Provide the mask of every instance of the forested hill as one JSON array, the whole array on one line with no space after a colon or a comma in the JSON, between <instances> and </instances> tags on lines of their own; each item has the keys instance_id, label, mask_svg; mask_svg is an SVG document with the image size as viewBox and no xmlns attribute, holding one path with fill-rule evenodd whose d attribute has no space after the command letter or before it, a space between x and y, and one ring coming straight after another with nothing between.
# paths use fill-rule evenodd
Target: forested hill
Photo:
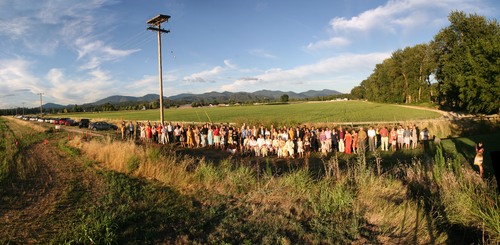
<instances>
[{"instance_id":1,"label":"forested hill","mask_svg":"<svg viewBox=\"0 0 500 245\"><path fill-rule=\"evenodd\" d=\"M182 101L188 103L204 101L208 103L217 102L222 103L226 103L230 101L242 103L252 101L262 101L271 100L269 101L279 100L281 96L285 94L289 96L290 99L303 99L326 96L341 94L339 91L325 89L319 91L311 90L301 93L266 90L261 90L254 92L230 92L226 91L222 92L209 92L201 94L197 94L185 93L164 98L173 101ZM125 102L134 102L138 101L147 102L159 99L159 95L155 94L149 94L141 97L123 96L114 95L90 104L99 105L108 103L115 104Z\"/></svg>"},{"instance_id":2,"label":"forested hill","mask_svg":"<svg viewBox=\"0 0 500 245\"><path fill-rule=\"evenodd\" d=\"M211 92L200 94L190 94L186 93L168 97L164 97L164 106L174 106L186 104L192 104L193 106L214 104L241 103L248 103L261 102L266 103L280 101L285 97L290 100L329 100L343 95L339 92L334 90L324 89L322 90L311 90L304 92L298 93L290 91L286 92L281 91L263 90L252 92ZM42 107L47 110L62 110L67 109L71 111L96 110L105 110L138 109L145 108L150 109L159 108L159 94L148 94L140 97L116 95L105 98L92 103L84 103L76 105L59 105L51 103L46 104Z\"/></svg>"},{"instance_id":3,"label":"forested hill","mask_svg":"<svg viewBox=\"0 0 500 245\"><path fill-rule=\"evenodd\" d=\"M476 15L467 15L462 12L452 12L449 17L450 26L442 29L430 43L422 44L394 51L391 57L376 65L372 74L351 90L351 97L378 102L397 103L433 102L444 108L467 111L471 113L479 113L494 114L500 112L500 26L496 19L488 20L484 17Z\"/></svg>"}]
</instances>

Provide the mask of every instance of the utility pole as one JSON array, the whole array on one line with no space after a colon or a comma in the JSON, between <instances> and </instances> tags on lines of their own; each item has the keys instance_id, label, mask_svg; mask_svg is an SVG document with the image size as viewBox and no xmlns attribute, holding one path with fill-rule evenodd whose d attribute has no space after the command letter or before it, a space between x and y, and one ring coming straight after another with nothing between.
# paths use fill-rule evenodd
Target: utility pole
<instances>
[{"instance_id":1,"label":"utility pole","mask_svg":"<svg viewBox=\"0 0 500 245\"><path fill-rule=\"evenodd\" d=\"M22 102L23 106L22 110L23 112L22 116L24 117L25 111L24 113L25 102Z\"/></svg>"},{"instance_id":2,"label":"utility pole","mask_svg":"<svg viewBox=\"0 0 500 245\"><path fill-rule=\"evenodd\" d=\"M162 63L161 40L161 34L164 33L168 33L171 31L169 30L161 29L161 23L165 22L169 22L168 21L170 17L171 16L167 15L160 14L147 21L148 26L149 24L148 30L156 31L158 34L158 60L159 78L160 100L160 122L163 126L164 118L163 96L163 92L162 69Z\"/></svg>"},{"instance_id":3,"label":"utility pole","mask_svg":"<svg viewBox=\"0 0 500 245\"><path fill-rule=\"evenodd\" d=\"M42 117L43 115L42 100L42 97L43 93L38 93L38 94L40 97L40 113Z\"/></svg>"}]
</instances>

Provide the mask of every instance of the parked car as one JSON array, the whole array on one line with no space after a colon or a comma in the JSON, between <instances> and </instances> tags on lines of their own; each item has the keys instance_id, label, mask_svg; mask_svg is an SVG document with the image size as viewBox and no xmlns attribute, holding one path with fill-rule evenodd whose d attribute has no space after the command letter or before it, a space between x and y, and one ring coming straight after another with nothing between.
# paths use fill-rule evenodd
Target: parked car
<instances>
[{"instance_id":1,"label":"parked car","mask_svg":"<svg viewBox=\"0 0 500 245\"><path fill-rule=\"evenodd\" d=\"M100 122L95 122L90 124L89 127L90 129L95 131L98 130L116 130L118 127L115 125L107 123L107 122L102 121Z\"/></svg>"},{"instance_id":2,"label":"parked car","mask_svg":"<svg viewBox=\"0 0 500 245\"><path fill-rule=\"evenodd\" d=\"M78 124L79 128L88 128L90 124L90 119L81 119Z\"/></svg>"},{"instance_id":3,"label":"parked car","mask_svg":"<svg viewBox=\"0 0 500 245\"><path fill-rule=\"evenodd\" d=\"M61 125L65 125L66 121L70 119L71 118L60 118L59 121L60 126Z\"/></svg>"},{"instance_id":4,"label":"parked car","mask_svg":"<svg viewBox=\"0 0 500 245\"><path fill-rule=\"evenodd\" d=\"M79 124L79 123L72 119L68 119L65 121L65 125L68 126L75 126Z\"/></svg>"}]
</instances>

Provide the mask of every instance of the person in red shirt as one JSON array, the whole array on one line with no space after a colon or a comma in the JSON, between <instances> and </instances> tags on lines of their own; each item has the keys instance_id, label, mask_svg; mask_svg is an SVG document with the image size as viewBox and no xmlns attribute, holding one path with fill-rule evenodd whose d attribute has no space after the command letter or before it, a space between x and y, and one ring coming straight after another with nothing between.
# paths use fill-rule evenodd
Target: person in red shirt
<instances>
[{"instance_id":1,"label":"person in red shirt","mask_svg":"<svg viewBox=\"0 0 500 245\"><path fill-rule=\"evenodd\" d=\"M384 125L379 131L379 133L381 137L381 147L382 151L388 151L389 133L388 129Z\"/></svg>"}]
</instances>

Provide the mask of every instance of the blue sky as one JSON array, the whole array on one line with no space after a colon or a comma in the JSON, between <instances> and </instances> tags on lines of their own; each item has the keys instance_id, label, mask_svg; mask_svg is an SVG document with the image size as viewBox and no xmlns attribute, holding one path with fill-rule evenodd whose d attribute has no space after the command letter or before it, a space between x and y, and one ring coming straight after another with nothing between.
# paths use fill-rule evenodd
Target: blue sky
<instances>
[{"instance_id":1,"label":"blue sky","mask_svg":"<svg viewBox=\"0 0 500 245\"><path fill-rule=\"evenodd\" d=\"M212 91L252 92L263 89L302 92L309 90L331 89L347 93L370 75L376 64L389 57L393 51L417 44L430 42L440 29L449 25L447 18L452 9L482 15L490 19L499 19L500 1L494 0L401 0L395 1L362 0L272 1L228 0L205 1L201 0L144 1L122 0L41 0L0 0L0 108L35 107L39 105L39 93L43 93L44 103L73 104L89 103L113 95L141 96L151 93L159 94L158 76L157 37L156 32L148 31L146 21L158 14L172 15L170 21L162 26L172 32L162 35L164 96L170 96L182 93L200 93Z\"/></svg>"}]
</instances>

